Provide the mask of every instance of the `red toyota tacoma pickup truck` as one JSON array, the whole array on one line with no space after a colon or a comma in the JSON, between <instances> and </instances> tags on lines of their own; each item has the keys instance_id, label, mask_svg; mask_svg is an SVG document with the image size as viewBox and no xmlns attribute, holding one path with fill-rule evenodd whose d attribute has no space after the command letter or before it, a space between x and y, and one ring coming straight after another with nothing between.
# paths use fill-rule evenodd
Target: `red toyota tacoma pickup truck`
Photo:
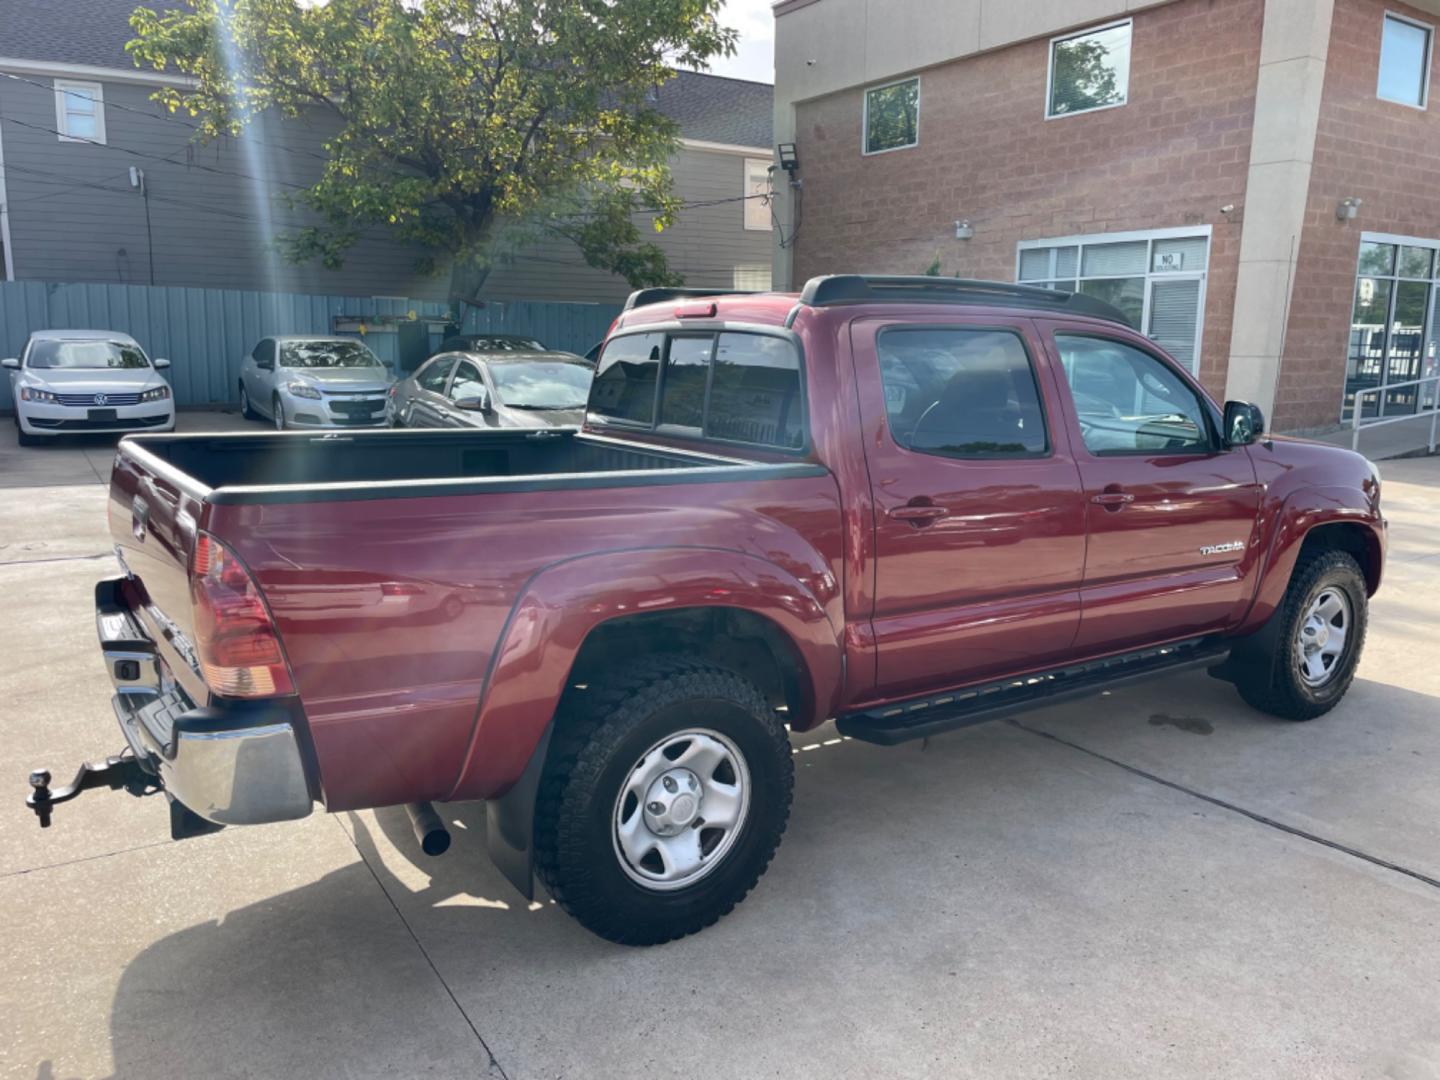
<instances>
[{"instance_id":1,"label":"red toyota tacoma pickup truck","mask_svg":"<svg viewBox=\"0 0 1440 1080\"><path fill-rule=\"evenodd\" d=\"M1203 664L1260 710L1294 721L1329 711L1352 683L1387 538L1375 467L1347 450L1265 435L1259 409L1241 402L1217 406L1184 368L1095 298L1005 284L832 275L791 294L699 295L669 289L637 293L613 327L599 360L584 427L577 430L144 435L120 443L110 488L109 521L124 574L97 586L97 623L127 749L58 789L38 770L27 801L46 824L57 804L93 786L167 794L174 835L367 807L406 804L427 851L447 842L429 801L486 799L490 855L527 898L535 876L584 926L618 943L659 943L706 927L742 900L771 861L787 822L794 777L788 736L835 718L842 734L889 745L1157 674Z\"/></svg>"}]
</instances>

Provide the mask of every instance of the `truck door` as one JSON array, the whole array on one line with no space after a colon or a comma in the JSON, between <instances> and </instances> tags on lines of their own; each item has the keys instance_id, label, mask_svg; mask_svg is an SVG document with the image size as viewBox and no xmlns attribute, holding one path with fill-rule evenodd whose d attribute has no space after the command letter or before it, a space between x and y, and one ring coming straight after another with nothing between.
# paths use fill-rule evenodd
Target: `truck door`
<instances>
[{"instance_id":1,"label":"truck door","mask_svg":"<svg viewBox=\"0 0 1440 1080\"><path fill-rule=\"evenodd\" d=\"M1068 654L1079 624L1079 590L1085 555L1084 500L1066 426L1058 421L1058 386L1046 369L1046 356L1029 320L942 316L912 322L862 318L851 324L851 339L875 518L874 624L878 699L916 694L1047 666Z\"/></svg>"},{"instance_id":2,"label":"truck door","mask_svg":"<svg viewBox=\"0 0 1440 1080\"><path fill-rule=\"evenodd\" d=\"M1241 614L1252 592L1259 489L1252 461L1245 449L1222 446L1215 412L1189 377L1139 335L1098 330L1094 323L1070 324L1044 322L1043 332L1066 405L1064 413L1084 484L1089 538L1082 593L1082 618L1076 651L1095 653L1221 630Z\"/></svg>"}]
</instances>

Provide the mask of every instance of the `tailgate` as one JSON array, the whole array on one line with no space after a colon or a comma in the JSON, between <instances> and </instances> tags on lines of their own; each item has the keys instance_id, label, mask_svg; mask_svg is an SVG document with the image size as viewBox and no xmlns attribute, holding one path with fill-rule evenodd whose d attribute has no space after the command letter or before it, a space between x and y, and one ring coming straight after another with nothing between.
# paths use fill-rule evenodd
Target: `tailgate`
<instances>
[{"instance_id":1,"label":"tailgate","mask_svg":"<svg viewBox=\"0 0 1440 1080\"><path fill-rule=\"evenodd\" d=\"M131 577L124 592L130 605L158 645L163 660L195 701L203 702L209 696L197 668L192 647L193 623L189 578L189 560L206 506L208 488L126 439L120 443L111 477L107 520L117 552Z\"/></svg>"}]
</instances>

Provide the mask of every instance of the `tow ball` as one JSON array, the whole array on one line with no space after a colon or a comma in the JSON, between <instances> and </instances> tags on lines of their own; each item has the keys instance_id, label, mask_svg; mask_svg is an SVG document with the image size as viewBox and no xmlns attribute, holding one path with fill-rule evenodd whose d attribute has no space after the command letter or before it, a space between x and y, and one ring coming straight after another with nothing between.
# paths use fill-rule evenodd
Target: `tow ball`
<instances>
[{"instance_id":1,"label":"tow ball","mask_svg":"<svg viewBox=\"0 0 1440 1080\"><path fill-rule=\"evenodd\" d=\"M53 806L72 800L83 791L96 788L123 789L136 797L153 794L161 790L158 780L138 759L123 754L109 757L102 763L83 763L70 785L53 790L49 787L52 775L49 770L41 769L30 772L29 779L31 792L26 799L26 805L38 816L41 828L50 827Z\"/></svg>"}]
</instances>

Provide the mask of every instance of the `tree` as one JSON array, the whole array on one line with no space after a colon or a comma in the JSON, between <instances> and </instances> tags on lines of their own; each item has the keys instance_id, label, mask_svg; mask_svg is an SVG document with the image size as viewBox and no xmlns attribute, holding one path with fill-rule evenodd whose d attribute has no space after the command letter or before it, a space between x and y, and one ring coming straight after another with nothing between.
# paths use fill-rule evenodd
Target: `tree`
<instances>
[{"instance_id":1,"label":"tree","mask_svg":"<svg viewBox=\"0 0 1440 1080\"><path fill-rule=\"evenodd\" d=\"M677 126L651 106L652 92L680 66L693 67L734 51L736 34L716 22L722 0L334 0L302 6L295 0L183 0L187 7L161 13L138 8L129 20L137 36L127 47L137 62L193 77L194 87L165 87L154 99L197 118L201 140L240 134L256 116L271 110L291 119L327 113L335 127L319 179L293 199L315 213L317 222L284 237L285 253L296 262L316 258L335 269L366 229L380 225L422 250L419 269L434 273L449 265L452 301L474 302L497 258L543 235L573 241L589 265L624 276L632 285L681 283L656 244L646 241L637 220L658 232L673 222L679 209L667 163L677 147Z\"/></svg>"}]
</instances>

